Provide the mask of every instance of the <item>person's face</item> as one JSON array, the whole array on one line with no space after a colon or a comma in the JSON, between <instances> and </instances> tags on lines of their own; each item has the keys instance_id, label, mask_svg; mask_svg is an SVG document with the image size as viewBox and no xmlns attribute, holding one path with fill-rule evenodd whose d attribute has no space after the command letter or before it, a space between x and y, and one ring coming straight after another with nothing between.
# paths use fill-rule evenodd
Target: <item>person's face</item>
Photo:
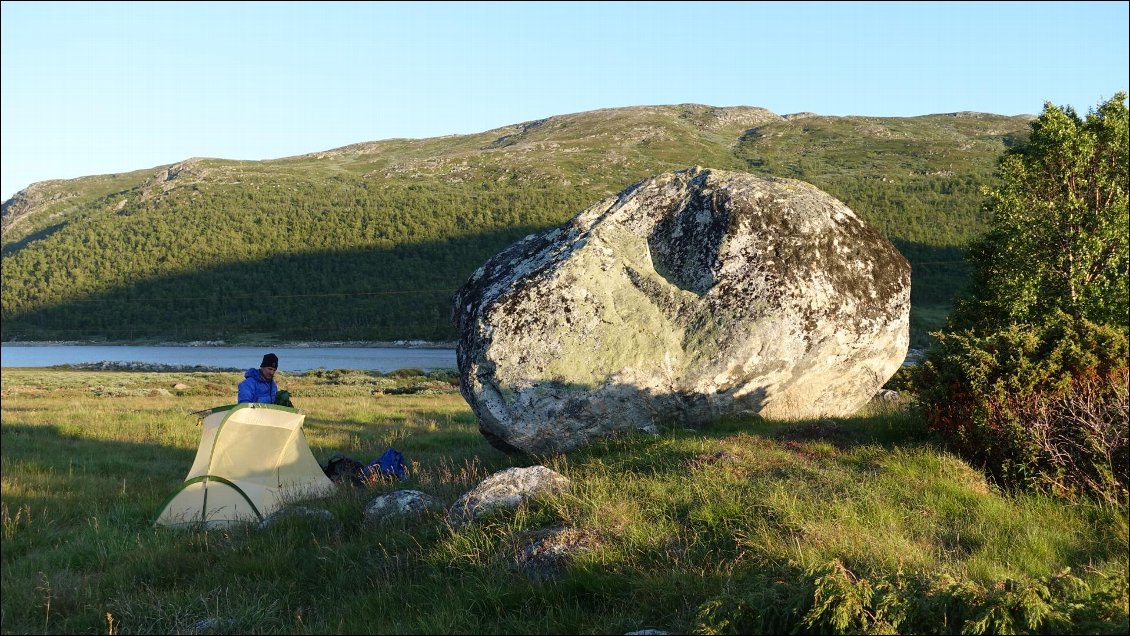
<instances>
[{"instance_id":1,"label":"person's face","mask_svg":"<svg viewBox=\"0 0 1130 636\"><path fill-rule=\"evenodd\" d=\"M275 375L276 369L271 367L260 367L260 371L263 378L269 381L273 380Z\"/></svg>"}]
</instances>

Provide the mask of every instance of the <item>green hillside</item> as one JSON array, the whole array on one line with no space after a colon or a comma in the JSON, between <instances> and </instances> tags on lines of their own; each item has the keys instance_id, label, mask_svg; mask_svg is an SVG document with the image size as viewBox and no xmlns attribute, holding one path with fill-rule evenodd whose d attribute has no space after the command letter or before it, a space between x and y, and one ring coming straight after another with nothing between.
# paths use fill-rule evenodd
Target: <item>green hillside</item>
<instances>
[{"instance_id":1,"label":"green hillside","mask_svg":"<svg viewBox=\"0 0 1130 636\"><path fill-rule=\"evenodd\" d=\"M471 135L364 143L302 156L261 162L200 159L130 173L37 183L3 204L1 337L4 341L100 339L138 341L230 341L456 339L449 319L452 294L482 262L525 234L560 224L590 204L648 176L695 165L804 179L835 195L895 242L914 266L912 336L919 343L941 321L966 274L961 248L984 227L979 188L992 182L997 156L1027 135L1029 118L967 113L906 118L779 116L759 108L682 105L613 109L559 116Z\"/></svg>"}]
</instances>

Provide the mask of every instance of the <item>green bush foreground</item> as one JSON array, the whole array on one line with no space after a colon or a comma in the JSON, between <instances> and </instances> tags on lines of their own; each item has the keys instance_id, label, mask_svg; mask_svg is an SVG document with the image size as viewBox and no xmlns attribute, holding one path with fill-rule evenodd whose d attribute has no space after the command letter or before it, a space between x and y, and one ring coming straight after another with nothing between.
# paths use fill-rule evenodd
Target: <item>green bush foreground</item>
<instances>
[{"instance_id":1,"label":"green bush foreground","mask_svg":"<svg viewBox=\"0 0 1130 636\"><path fill-rule=\"evenodd\" d=\"M678 633L1126 633L1128 514L1124 505L1082 497L1075 503L1036 494L1004 495L971 466L933 444L920 417L901 407L876 407L853 419L787 423L725 420L704 431L670 429L657 436L626 436L568 456L515 459L493 450L478 433L475 419L445 374L418 376L335 371L283 377L282 384L307 416L305 433L319 461L338 451L368 462L391 444L409 459L409 479L341 490L318 505L334 513L333 523L294 518L265 530L175 531L151 527L160 502L182 481L195 453L200 430L190 412L231 401L239 374L5 369L2 378L2 632L9 633L620 633L649 628ZM465 528L453 528L439 515L411 523L374 527L361 523L365 505L379 494L403 488L423 490L449 504L497 469L544 463L573 481L571 492ZM588 546L537 577L515 565L515 552L540 530L562 527L585 534Z\"/></svg>"},{"instance_id":2,"label":"green bush foreground","mask_svg":"<svg viewBox=\"0 0 1130 636\"><path fill-rule=\"evenodd\" d=\"M1122 331L1060 313L1040 326L1013 325L989 335L941 334L917 373L929 428L940 433L957 453L990 474L999 484L1011 488L1040 490L1069 499L1084 494L1125 504L1130 483L1130 437L1128 433L1128 339Z\"/></svg>"}]
</instances>

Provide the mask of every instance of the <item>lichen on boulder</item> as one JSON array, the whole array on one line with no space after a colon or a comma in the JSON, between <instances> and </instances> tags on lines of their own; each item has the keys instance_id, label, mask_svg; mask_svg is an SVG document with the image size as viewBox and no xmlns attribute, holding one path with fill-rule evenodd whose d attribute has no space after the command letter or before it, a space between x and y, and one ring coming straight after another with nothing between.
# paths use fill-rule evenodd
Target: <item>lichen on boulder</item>
<instances>
[{"instance_id":1,"label":"lichen on boulder","mask_svg":"<svg viewBox=\"0 0 1130 636\"><path fill-rule=\"evenodd\" d=\"M630 431L653 431L664 419L699 427L730 413L788 419L848 416L868 401L904 361L909 343L910 267L898 250L840 201L802 181L696 168L652 177L586 209L563 226L521 240L483 264L455 296L453 318L461 336L457 350L462 393L478 417L482 433L499 449L537 454L570 451L607 436Z\"/></svg>"}]
</instances>

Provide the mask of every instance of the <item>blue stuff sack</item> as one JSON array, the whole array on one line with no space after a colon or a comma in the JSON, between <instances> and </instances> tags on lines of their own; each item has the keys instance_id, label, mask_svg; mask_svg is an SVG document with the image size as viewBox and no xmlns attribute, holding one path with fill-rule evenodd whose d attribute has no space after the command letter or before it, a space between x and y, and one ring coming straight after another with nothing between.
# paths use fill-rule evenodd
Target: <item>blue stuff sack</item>
<instances>
[{"instance_id":1,"label":"blue stuff sack","mask_svg":"<svg viewBox=\"0 0 1130 636\"><path fill-rule=\"evenodd\" d=\"M373 479L380 475L390 475L402 479L406 479L406 469L403 454L393 448L389 448L380 458L369 463L365 468L365 472L369 479Z\"/></svg>"}]
</instances>

